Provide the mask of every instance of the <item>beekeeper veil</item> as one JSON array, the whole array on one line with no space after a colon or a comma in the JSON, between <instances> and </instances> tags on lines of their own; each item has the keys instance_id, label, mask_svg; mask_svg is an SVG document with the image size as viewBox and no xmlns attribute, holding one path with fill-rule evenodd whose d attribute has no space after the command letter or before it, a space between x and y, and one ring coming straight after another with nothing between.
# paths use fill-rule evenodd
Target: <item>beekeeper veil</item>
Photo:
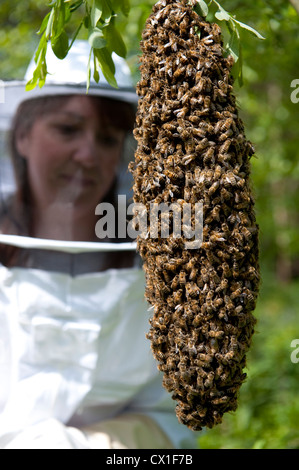
<instances>
[{"instance_id":1,"label":"beekeeper veil","mask_svg":"<svg viewBox=\"0 0 299 470\"><path fill-rule=\"evenodd\" d=\"M16 169L12 162L11 156L14 146L12 129L18 108L26 102L37 103L40 98L47 98L49 103L55 97L70 95L86 95L86 85L88 62L90 46L87 41L76 40L65 59L60 61L48 47L46 60L48 72L46 83L42 88L37 87L30 91L25 91L25 84L32 78L35 65L33 58L29 65L24 80L19 81L1 82L0 99L0 158L1 220L1 243L10 243L17 248L24 248L24 243L29 250L40 243L39 248L48 250L56 247L60 252L65 251L69 253L88 252L94 249L98 252L104 250L105 244L77 244L65 243L66 251L52 240L51 243L39 240L25 240L24 236L29 236L30 232L26 218L30 210L26 205L18 205L14 196L20 192L20 185L25 196L29 192L26 183L23 168ZM120 220L126 221L126 208L132 198L130 174L127 169L129 160L133 158L134 148L134 139L129 134L125 141L123 154L118 172L117 184L113 189L114 193L115 217L118 221L112 221L112 230L113 240L98 240L112 242L110 248L113 252L121 249L128 251L134 250L134 244L128 242L125 226L121 226L121 238L114 225ZM91 80L88 95L107 99L112 103L123 102L135 112L137 102L137 98L128 65L123 59L114 54L113 58L116 70L115 77L119 88L112 88L101 74L98 84L93 80L93 60L91 60ZM23 239L9 238L10 235L21 235ZM56 270L54 258L49 263ZM100 208L97 214L104 215L104 209ZM123 212L121 217L117 214L119 210ZM31 267L35 267L35 262L32 262ZM109 239L109 233L106 229L106 233ZM120 242L115 246L115 241ZM65 261L61 261L64 266Z\"/></svg>"}]
</instances>

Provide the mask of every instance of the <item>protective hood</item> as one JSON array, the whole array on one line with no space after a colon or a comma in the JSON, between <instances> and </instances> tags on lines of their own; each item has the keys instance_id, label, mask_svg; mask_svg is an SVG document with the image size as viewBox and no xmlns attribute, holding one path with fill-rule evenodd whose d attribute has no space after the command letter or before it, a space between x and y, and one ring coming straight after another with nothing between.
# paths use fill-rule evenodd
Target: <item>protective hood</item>
<instances>
[{"instance_id":1,"label":"protective hood","mask_svg":"<svg viewBox=\"0 0 299 470\"><path fill-rule=\"evenodd\" d=\"M45 85L41 88L37 86L32 91L25 91L26 84L32 77L36 64L32 58L24 78L25 80L1 82L0 105L0 130L7 130L10 126L11 120L19 104L25 100L43 96L52 95L86 94L86 85L88 61L90 50L90 46L88 41L80 40L75 41L66 58L61 60L56 57L50 47L48 47L46 59L48 72ZM116 69L115 77L118 85L117 89L109 85L104 76L100 72L100 79L98 84L93 80L93 60L90 61L91 71L91 79L88 94L124 101L132 104L136 104L138 100L130 73L130 70L125 60L113 53L113 59Z\"/></svg>"}]
</instances>

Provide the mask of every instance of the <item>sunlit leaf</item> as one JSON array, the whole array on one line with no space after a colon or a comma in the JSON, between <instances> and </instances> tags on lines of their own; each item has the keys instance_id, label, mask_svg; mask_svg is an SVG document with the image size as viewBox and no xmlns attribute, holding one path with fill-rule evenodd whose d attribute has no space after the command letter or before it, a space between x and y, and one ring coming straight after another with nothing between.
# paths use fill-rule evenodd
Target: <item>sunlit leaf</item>
<instances>
[{"instance_id":1,"label":"sunlit leaf","mask_svg":"<svg viewBox=\"0 0 299 470\"><path fill-rule=\"evenodd\" d=\"M96 27L96 26L102 15L102 4L98 1L94 1L93 4L91 11L90 18L92 26L92 27Z\"/></svg>"},{"instance_id":2,"label":"sunlit leaf","mask_svg":"<svg viewBox=\"0 0 299 470\"><path fill-rule=\"evenodd\" d=\"M98 28L94 28L90 33L88 39L90 45L94 48L98 49L102 48L106 46L107 42L105 38L102 30Z\"/></svg>"},{"instance_id":3,"label":"sunlit leaf","mask_svg":"<svg viewBox=\"0 0 299 470\"><path fill-rule=\"evenodd\" d=\"M104 76L109 84L113 87L118 88L118 86L115 77L115 67L111 54L105 46L104 48L98 49L94 49L94 54L96 58L96 60L101 69Z\"/></svg>"},{"instance_id":4,"label":"sunlit leaf","mask_svg":"<svg viewBox=\"0 0 299 470\"><path fill-rule=\"evenodd\" d=\"M113 22L111 22L105 29L105 35L107 42L107 46L110 52L114 52L121 57L125 58L127 53L126 47L122 38L119 32L116 28Z\"/></svg>"},{"instance_id":5,"label":"sunlit leaf","mask_svg":"<svg viewBox=\"0 0 299 470\"><path fill-rule=\"evenodd\" d=\"M234 18L233 17L233 21L243 28L251 32L260 39L264 40L265 39L260 33L250 26L243 23L239 21Z\"/></svg>"},{"instance_id":6,"label":"sunlit leaf","mask_svg":"<svg viewBox=\"0 0 299 470\"><path fill-rule=\"evenodd\" d=\"M55 55L60 59L64 59L68 53L69 47L69 42L67 34L63 31L58 35L60 36L54 37L51 41L52 49Z\"/></svg>"},{"instance_id":7,"label":"sunlit leaf","mask_svg":"<svg viewBox=\"0 0 299 470\"><path fill-rule=\"evenodd\" d=\"M195 5L194 9L196 12L196 13L205 18L208 14L209 13L209 9L205 1L203 0L197 0L197 4Z\"/></svg>"}]
</instances>

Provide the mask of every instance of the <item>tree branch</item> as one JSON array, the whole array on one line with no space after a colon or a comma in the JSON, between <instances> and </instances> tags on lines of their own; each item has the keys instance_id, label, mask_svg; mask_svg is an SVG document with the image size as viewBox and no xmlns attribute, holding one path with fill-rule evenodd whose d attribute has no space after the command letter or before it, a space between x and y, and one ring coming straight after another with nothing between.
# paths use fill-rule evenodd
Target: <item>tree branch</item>
<instances>
[{"instance_id":1,"label":"tree branch","mask_svg":"<svg viewBox=\"0 0 299 470\"><path fill-rule=\"evenodd\" d=\"M289 1L292 5L298 14L299 16L299 0L289 0Z\"/></svg>"}]
</instances>

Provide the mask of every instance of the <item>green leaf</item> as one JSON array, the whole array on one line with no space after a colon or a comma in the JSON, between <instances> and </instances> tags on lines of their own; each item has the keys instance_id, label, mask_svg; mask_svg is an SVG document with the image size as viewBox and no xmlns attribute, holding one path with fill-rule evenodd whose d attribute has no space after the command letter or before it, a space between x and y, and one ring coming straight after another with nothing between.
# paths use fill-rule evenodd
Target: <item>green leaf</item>
<instances>
[{"instance_id":1,"label":"green leaf","mask_svg":"<svg viewBox=\"0 0 299 470\"><path fill-rule=\"evenodd\" d=\"M69 6L70 10L71 13L76 10L83 4L83 0L79 0L73 3L73 4Z\"/></svg>"},{"instance_id":2,"label":"green leaf","mask_svg":"<svg viewBox=\"0 0 299 470\"><path fill-rule=\"evenodd\" d=\"M107 42L104 36L103 31L99 28L94 28L90 33L88 39L89 43L92 47L96 49L100 49L106 46Z\"/></svg>"},{"instance_id":3,"label":"green leaf","mask_svg":"<svg viewBox=\"0 0 299 470\"><path fill-rule=\"evenodd\" d=\"M235 63L238 61L239 57L240 43L240 39L238 33L237 35L237 31L232 31L231 34L230 39L228 44L227 44L225 49L227 50L229 54L231 54L234 59Z\"/></svg>"},{"instance_id":4,"label":"green leaf","mask_svg":"<svg viewBox=\"0 0 299 470\"><path fill-rule=\"evenodd\" d=\"M227 11L215 0L213 0L214 2L218 7L219 11L218 10L215 14L215 17L220 21L228 21L232 18L231 17Z\"/></svg>"},{"instance_id":5,"label":"green leaf","mask_svg":"<svg viewBox=\"0 0 299 470\"><path fill-rule=\"evenodd\" d=\"M40 62L41 58L44 56L45 56L47 48L47 39L46 34L45 32L42 36L35 54L34 59L36 63Z\"/></svg>"},{"instance_id":6,"label":"green leaf","mask_svg":"<svg viewBox=\"0 0 299 470\"><path fill-rule=\"evenodd\" d=\"M264 40L265 38L258 32L253 28L250 26L243 23L239 21L234 18L231 19L241 27L251 32L260 39Z\"/></svg>"},{"instance_id":7,"label":"green leaf","mask_svg":"<svg viewBox=\"0 0 299 470\"><path fill-rule=\"evenodd\" d=\"M83 23L86 29L89 29L91 24L90 19L90 15L88 14L86 14L83 19Z\"/></svg>"},{"instance_id":8,"label":"green leaf","mask_svg":"<svg viewBox=\"0 0 299 470\"><path fill-rule=\"evenodd\" d=\"M98 83L100 78L98 70L98 65L95 54L94 56L94 72L93 76L95 81L97 82L95 83Z\"/></svg>"},{"instance_id":9,"label":"green leaf","mask_svg":"<svg viewBox=\"0 0 299 470\"><path fill-rule=\"evenodd\" d=\"M123 0L121 8L122 13L127 17L129 14L131 7L130 0Z\"/></svg>"},{"instance_id":10,"label":"green leaf","mask_svg":"<svg viewBox=\"0 0 299 470\"><path fill-rule=\"evenodd\" d=\"M77 29L69 46L69 50L70 50L80 31L83 25L84 21L84 20L83 18Z\"/></svg>"},{"instance_id":11,"label":"green leaf","mask_svg":"<svg viewBox=\"0 0 299 470\"><path fill-rule=\"evenodd\" d=\"M34 89L35 89L35 88L37 84L37 79L32 78L32 79L27 82L25 87L25 91L30 91Z\"/></svg>"},{"instance_id":12,"label":"green leaf","mask_svg":"<svg viewBox=\"0 0 299 470\"><path fill-rule=\"evenodd\" d=\"M226 11L222 10L221 11L217 11L215 14L215 17L220 21L228 21L232 18L230 16Z\"/></svg>"},{"instance_id":13,"label":"green leaf","mask_svg":"<svg viewBox=\"0 0 299 470\"><path fill-rule=\"evenodd\" d=\"M111 18L112 17L114 13L113 12L112 7L109 1L110 0L101 0L102 6L102 11L101 20L105 23L109 23Z\"/></svg>"},{"instance_id":14,"label":"green leaf","mask_svg":"<svg viewBox=\"0 0 299 470\"><path fill-rule=\"evenodd\" d=\"M205 18L208 14L209 13L209 9L205 1L203 0L197 0L197 3L194 8L195 12L199 15Z\"/></svg>"},{"instance_id":15,"label":"green leaf","mask_svg":"<svg viewBox=\"0 0 299 470\"><path fill-rule=\"evenodd\" d=\"M54 18L55 12L54 8L52 8L47 25L46 31L45 34L47 39L51 38L53 26L54 22Z\"/></svg>"},{"instance_id":16,"label":"green leaf","mask_svg":"<svg viewBox=\"0 0 299 470\"><path fill-rule=\"evenodd\" d=\"M87 73L87 81L86 92L88 93L89 88L90 86L91 70L90 64L91 60L91 56L92 54L93 48L91 47L88 60Z\"/></svg>"},{"instance_id":17,"label":"green leaf","mask_svg":"<svg viewBox=\"0 0 299 470\"><path fill-rule=\"evenodd\" d=\"M115 66L111 56L111 54L105 46L104 48L98 49L94 49L95 61L96 59L96 65L100 67L104 76L109 84L113 87L118 88L118 86L115 77Z\"/></svg>"},{"instance_id":18,"label":"green leaf","mask_svg":"<svg viewBox=\"0 0 299 470\"><path fill-rule=\"evenodd\" d=\"M123 1L121 0L110 0L111 7L114 12L120 11L122 8Z\"/></svg>"},{"instance_id":19,"label":"green leaf","mask_svg":"<svg viewBox=\"0 0 299 470\"><path fill-rule=\"evenodd\" d=\"M65 23L67 23L70 19L72 15L72 13L70 9L70 6L67 4L65 4Z\"/></svg>"},{"instance_id":20,"label":"green leaf","mask_svg":"<svg viewBox=\"0 0 299 470\"><path fill-rule=\"evenodd\" d=\"M39 46L37 50L34 58L37 65L33 73L33 77L27 83L25 88L27 91L31 90L35 88L39 81L39 87L42 87L44 85L47 73L47 67L45 58L47 49L47 42L45 32L40 41Z\"/></svg>"},{"instance_id":21,"label":"green leaf","mask_svg":"<svg viewBox=\"0 0 299 470\"><path fill-rule=\"evenodd\" d=\"M127 53L127 50L124 42L118 30L116 29L113 21L111 21L109 25L104 29L105 37L107 41L107 47L110 52L114 52L121 57L125 58Z\"/></svg>"},{"instance_id":22,"label":"green leaf","mask_svg":"<svg viewBox=\"0 0 299 470\"><path fill-rule=\"evenodd\" d=\"M52 38L51 43L52 49L55 55L60 59L64 59L68 53L69 47L69 42L67 34L63 30L59 35L59 36Z\"/></svg>"},{"instance_id":23,"label":"green leaf","mask_svg":"<svg viewBox=\"0 0 299 470\"><path fill-rule=\"evenodd\" d=\"M95 28L102 15L102 2L94 0L93 3L91 10L90 16L91 22L92 27Z\"/></svg>"},{"instance_id":24,"label":"green leaf","mask_svg":"<svg viewBox=\"0 0 299 470\"><path fill-rule=\"evenodd\" d=\"M59 36L62 32L64 28L65 20L65 6L63 1L62 3L58 0L58 1L54 7L54 17L51 34L51 37L55 36Z\"/></svg>"},{"instance_id":25,"label":"green leaf","mask_svg":"<svg viewBox=\"0 0 299 470\"><path fill-rule=\"evenodd\" d=\"M37 33L38 35L42 34L47 27L48 22L50 17L50 11L44 18L42 22L41 26L38 32Z\"/></svg>"}]
</instances>

